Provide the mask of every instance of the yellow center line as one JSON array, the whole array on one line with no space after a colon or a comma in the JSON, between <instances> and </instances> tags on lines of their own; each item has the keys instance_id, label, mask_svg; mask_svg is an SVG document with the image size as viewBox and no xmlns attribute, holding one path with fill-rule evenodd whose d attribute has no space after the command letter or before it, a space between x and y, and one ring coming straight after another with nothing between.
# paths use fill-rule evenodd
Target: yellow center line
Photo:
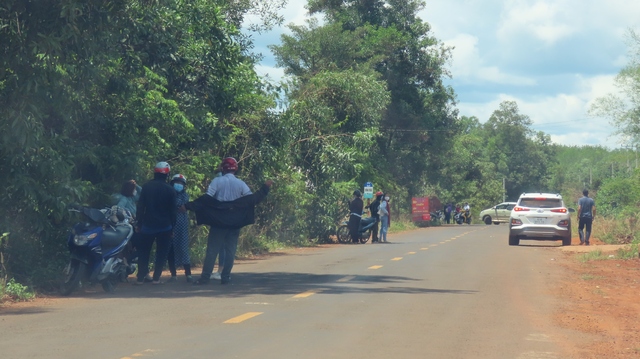
<instances>
[{"instance_id":1,"label":"yellow center line","mask_svg":"<svg viewBox=\"0 0 640 359\"><path fill-rule=\"evenodd\" d=\"M403 259L403 257L396 257L391 259L393 261L398 261Z\"/></svg>"},{"instance_id":2,"label":"yellow center line","mask_svg":"<svg viewBox=\"0 0 640 359\"><path fill-rule=\"evenodd\" d=\"M434 247L438 246L438 244L437 244L433 244L429 246Z\"/></svg>"},{"instance_id":3,"label":"yellow center line","mask_svg":"<svg viewBox=\"0 0 640 359\"><path fill-rule=\"evenodd\" d=\"M310 290L296 295L291 298L306 298L311 296L321 291L317 289L315 290Z\"/></svg>"},{"instance_id":4,"label":"yellow center line","mask_svg":"<svg viewBox=\"0 0 640 359\"><path fill-rule=\"evenodd\" d=\"M422 248L419 249L421 250L427 250L430 248L424 247Z\"/></svg>"},{"instance_id":5,"label":"yellow center line","mask_svg":"<svg viewBox=\"0 0 640 359\"><path fill-rule=\"evenodd\" d=\"M441 242L439 243L441 244L445 244L447 242L443 241Z\"/></svg>"},{"instance_id":6,"label":"yellow center line","mask_svg":"<svg viewBox=\"0 0 640 359\"><path fill-rule=\"evenodd\" d=\"M411 255L416 254L416 252L408 252L407 254Z\"/></svg>"},{"instance_id":7,"label":"yellow center line","mask_svg":"<svg viewBox=\"0 0 640 359\"><path fill-rule=\"evenodd\" d=\"M236 317L235 317L223 322L225 324L237 324L257 316L263 314L263 312L249 312Z\"/></svg>"},{"instance_id":8,"label":"yellow center line","mask_svg":"<svg viewBox=\"0 0 640 359\"><path fill-rule=\"evenodd\" d=\"M371 269L373 270L378 269L384 267L381 265L375 265L370 267L367 269Z\"/></svg>"},{"instance_id":9,"label":"yellow center line","mask_svg":"<svg viewBox=\"0 0 640 359\"><path fill-rule=\"evenodd\" d=\"M127 356L120 358L123 359L130 359L138 357L142 357L146 355L148 355L156 351L149 349L147 349L143 351L138 353L132 354L131 356Z\"/></svg>"},{"instance_id":10,"label":"yellow center line","mask_svg":"<svg viewBox=\"0 0 640 359\"><path fill-rule=\"evenodd\" d=\"M346 282L351 281L351 280L356 278L356 276L347 276L342 278L341 278L336 281L339 282Z\"/></svg>"}]
</instances>

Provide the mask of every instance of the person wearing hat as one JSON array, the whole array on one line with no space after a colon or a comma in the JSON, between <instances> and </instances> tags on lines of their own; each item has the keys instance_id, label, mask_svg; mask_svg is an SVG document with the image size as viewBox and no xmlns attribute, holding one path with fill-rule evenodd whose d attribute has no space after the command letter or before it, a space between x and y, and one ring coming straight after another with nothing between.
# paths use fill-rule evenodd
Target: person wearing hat
<instances>
[{"instance_id":1,"label":"person wearing hat","mask_svg":"<svg viewBox=\"0 0 640 359\"><path fill-rule=\"evenodd\" d=\"M355 190L353 194L354 196L353 200L349 202L349 209L350 213L348 225L350 235L352 239L352 243L356 244L360 242L359 228L364 205L361 192L359 190Z\"/></svg>"},{"instance_id":2,"label":"person wearing hat","mask_svg":"<svg viewBox=\"0 0 640 359\"><path fill-rule=\"evenodd\" d=\"M140 285L144 283L148 270L151 249L155 241L156 244L156 256L152 284L163 284L160 280L163 268L166 261L176 220L177 209L176 204L176 191L166 182L170 171L170 165L166 162L158 162L154 169L154 179L143 185L137 207L137 230L140 234L138 246L139 264L136 284Z\"/></svg>"},{"instance_id":3,"label":"person wearing hat","mask_svg":"<svg viewBox=\"0 0 640 359\"><path fill-rule=\"evenodd\" d=\"M367 207L370 211L371 217L377 219L372 228L372 243L378 242L379 240L378 236L380 216L379 215L379 208L382 200L383 194L380 190L375 195L375 200L369 205Z\"/></svg>"},{"instance_id":4,"label":"person wearing hat","mask_svg":"<svg viewBox=\"0 0 640 359\"><path fill-rule=\"evenodd\" d=\"M186 177L181 174L177 174L172 177L170 184L174 189L176 193L176 206L177 210L176 221L174 229L174 234L168 256L169 269L171 273L171 277L170 281L176 281L177 277L176 266L183 266L187 282L192 282L189 247L189 219L185 206L189 201L189 196L186 191Z\"/></svg>"},{"instance_id":5,"label":"person wearing hat","mask_svg":"<svg viewBox=\"0 0 640 359\"><path fill-rule=\"evenodd\" d=\"M199 285L209 283L218 253L224 250L224 263L218 263L222 268L220 275L221 284L228 284L230 281L230 273L234 264L235 256L237 249L238 240L241 228L211 225L210 227L205 258L200 278L194 283ZM235 177L238 167L238 162L232 157L228 157L222 160L222 176L215 177L210 184L207 190L207 195L216 200L222 202L231 202L240 198L253 194L245 182Z\"/></svg>"}]
</instances>

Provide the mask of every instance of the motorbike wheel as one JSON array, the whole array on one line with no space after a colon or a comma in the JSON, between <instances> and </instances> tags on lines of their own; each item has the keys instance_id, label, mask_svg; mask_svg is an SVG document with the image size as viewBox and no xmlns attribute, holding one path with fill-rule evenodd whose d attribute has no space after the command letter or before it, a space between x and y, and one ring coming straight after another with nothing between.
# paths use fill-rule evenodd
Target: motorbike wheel
<instances>
[{"instance_id":1,"label":"motorbike wheel","mask_svg":"<svg viewBox=\"0 0 640 359\"><path fill-rule=\"evenodd\" d=\"M371 230L367 230L367 231L361 234L360 239L360 243L364 244L365 242L366 244L371 236Z\"/></svg>"},{"instance_id":2,"label":"motorbike wheel","mask_svg":"<svg viewBox=\"0 0 640 359\"><path fill-rule=\"evenodd\" d=\"M351 243L351 240L349 231L348 226L344 225L343 225L338 228L337 233L337 238L340 243Z\"/></svg>"},{"instance_id":3,"label":"motorbike wheel","mask_svg":"<svg viewBox=\"0 0 640 359\"><path fill-rule=\"evenodd\" d=\"M103 290L108 293L113 293L117 284L117 281L110 279L112 278L108 278L104 280L101 283Z\"/></svg>"},{"instance_id":4,"label":"motorbike wheel","mask_svg":"<svg viewBox=\"0 0 640 359\"><path fill-rule=\"evenodd\" d=\"M66 296L70 294L77 289L84 274L86 270L86 265L81 262L76 260L72 260L68 265L63 282L61 284L59 290L60 294Z\"/></svg>"}]
</instances>

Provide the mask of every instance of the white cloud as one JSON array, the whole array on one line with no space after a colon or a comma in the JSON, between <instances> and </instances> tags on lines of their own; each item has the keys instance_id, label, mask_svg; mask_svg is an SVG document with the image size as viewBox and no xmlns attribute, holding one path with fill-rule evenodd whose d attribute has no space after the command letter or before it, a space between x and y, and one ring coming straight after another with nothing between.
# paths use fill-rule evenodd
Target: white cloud
<instances>
[{"instance_id":1,"label":"white cloud","mask_svg":"<svg viewBox=\"0 0 640 359\"><path fill-rule=\"evenodd\" d=\"M272 80L276 83L279 83L285 76L283 68L279 68L270 66L262 65L256 65L255 68L257 74L262 77L267 77Z\"/></svg>"},{"instance_id":2,"label":"white cloud","mask_svg":"<svg viewBox=\"0 0 640 359\"><path fill-rule=\"evenodd\" d=\"M509 74L502 72L497 66L485 66L483 61L479 54L478 43L478 38L472 35L462 33L452 39L444 41L445 45L453 47L452 53L451 70L453 78L469 82L482 81L508 85L528 86L536 84L534 79Z\"/></svg>"},{"instance_id":3,"label":"white cloud","mask_svg":"<svg viewBox=\"0 0 640 359\"><path fill-rule=\"evenodd\" d=\"M568 37L578 30L574 27L566 22L563 15L575 9L567 9L568 1L537 1L533 2L524 0L513 0L507 1L503 10L501 23L497 30L498 38L504 40L511 40L521 37L523 33L527 33L533 36L547 45L551 45L564 38Z\"/></svg>"}]
</instances>

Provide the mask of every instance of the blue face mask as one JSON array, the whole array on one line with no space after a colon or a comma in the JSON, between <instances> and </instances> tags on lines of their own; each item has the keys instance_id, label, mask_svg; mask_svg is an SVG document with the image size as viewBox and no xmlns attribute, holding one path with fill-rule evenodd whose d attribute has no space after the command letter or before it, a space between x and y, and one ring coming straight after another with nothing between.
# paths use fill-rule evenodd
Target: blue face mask
<instances>
[{"instance_id":1,"label":"blue face mask","mask_svg":"<svg viewBox=\"0 0 640 359\"><path fill-rule=\"evenodd\" d=\"M174 189L178 192L180 192L184 189L184 185L183 184L175 183L173 185Z\"/></svg>"}]
</instances>

